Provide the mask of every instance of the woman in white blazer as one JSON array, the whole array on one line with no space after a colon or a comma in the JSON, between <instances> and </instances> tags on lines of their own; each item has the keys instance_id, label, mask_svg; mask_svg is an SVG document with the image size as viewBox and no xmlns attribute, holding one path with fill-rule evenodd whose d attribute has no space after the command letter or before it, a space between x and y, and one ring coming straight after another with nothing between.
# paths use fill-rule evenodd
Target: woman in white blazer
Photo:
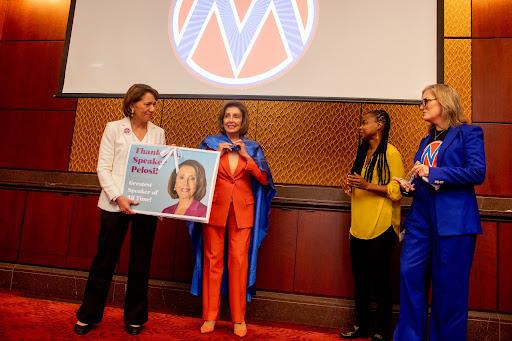
<instances>
[{"instance_id":1,"label":"woman in white blazer","mask_svg":"<svg viewBox=\"0 0 512 341\"><path fill-rule=\"evenodd\" d=\"M123 101L123 110L126 117L120 120L107 123L101 140L97 168L97 173L102 189L97 207L101 208L101 222L97 253L91 266L82 304L76 314L78 320L74 328L76 334L84 335L102 320L104 308L110 285L125 235L131 221L131 238L127 287L125 299L124 314L125 329L127 333L135 335L140 333L148 317L147 297L149 272L153 243L157 222L157 217L138 214L134 214L130 206L138 204L122 194L123 181L128 150L131 143L165 144L165 134L163 129L150 122L154 116L156 104L159 96L156 90L145 84L135 84L128 89Z\"/></svg>"}]
</instances>

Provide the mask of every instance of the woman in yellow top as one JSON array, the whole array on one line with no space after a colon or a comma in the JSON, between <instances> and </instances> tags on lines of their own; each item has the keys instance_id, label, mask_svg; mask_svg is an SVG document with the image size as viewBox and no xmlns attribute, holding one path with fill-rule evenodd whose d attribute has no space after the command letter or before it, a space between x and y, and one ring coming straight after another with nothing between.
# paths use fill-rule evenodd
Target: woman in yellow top
<instances>
[{"instance_id":1,"label":"woman in yellow top","mask_svg":"<svg viewBox=\"0 0 512 341\"><path fill-rule=\"evenodd\" d=\"M355 287L355 321L353 330L340 333L341 338L351 339L369 336L369 314L370 292L374 289L377 306L377 318L376 329L371 340L389 340L392 311L391 289L389 283L389 266L392 250L399 233L401 191L397 182L391 180L395 176L403 176L404 171L401 155L395 147L388 143L390 127L390 116L385 110L373 110L363 115L362 124L359 128L361 140L351 172L347 180L350 187L351 203L351 219L350 238L352 265Z\"/></svg>"}]
</instances>

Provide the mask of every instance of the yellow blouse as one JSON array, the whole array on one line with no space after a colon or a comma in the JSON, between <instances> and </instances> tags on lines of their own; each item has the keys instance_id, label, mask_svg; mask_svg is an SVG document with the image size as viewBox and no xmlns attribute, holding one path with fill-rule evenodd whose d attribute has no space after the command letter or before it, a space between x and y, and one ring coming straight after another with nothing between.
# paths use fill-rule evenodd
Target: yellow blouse
<instances>
[{"instance_id":1,"label":"yellow blouse","mask_svg":"<svg viewBox=\"0 0 512 341\"><path fill-rule=\"evenodd\" d=\"M388 143L386 155L390 171L391 180L387 186L387 198L373 192L356 188L352 188L351 203L351 223L350 234L359 239L372 239L377 237L386 231L392 225L398 236L400 228L400 200L402 196L399 184L391 178L394 177L404 177L404 169L402 159L398 150L392 145ZM375 167L373 174L371 183L378 184L378 179L377 168ZM363 167L361 176L365 176L365 167Z\"/></svg>"}]
</instances>

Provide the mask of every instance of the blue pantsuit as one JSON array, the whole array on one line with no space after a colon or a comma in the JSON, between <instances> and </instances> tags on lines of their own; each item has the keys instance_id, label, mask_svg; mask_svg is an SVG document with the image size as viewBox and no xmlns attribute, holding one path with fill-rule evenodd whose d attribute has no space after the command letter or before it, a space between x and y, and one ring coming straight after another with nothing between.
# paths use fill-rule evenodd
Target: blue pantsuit
<instances>
[{"instance_id":1,"label":"blue pantsuit","mask_svg":"<svg viewBox=\"0 0 512 341\"><path fill-rule=\"evenodd\" d=\"M429 333L431 341L438 341L442 340L457 341L466 339L468 306L469 278L476 242L476 235L482 233L474 186L483 182L485 175L485 158L482 129L468 124L449 128L444 140L437 150L434 164L429 170L428 182L423 179L416 179L413 203L405 224L406 232L400 260L400 316L394 339L398 341L426 340ZM423 163L424 159L431 156L430 144L432 140L428 135L420 144L415 160ZM427 333L428 288L430 278L432 283L432 298L430 326Z\"/></svg>"}]
</instances>

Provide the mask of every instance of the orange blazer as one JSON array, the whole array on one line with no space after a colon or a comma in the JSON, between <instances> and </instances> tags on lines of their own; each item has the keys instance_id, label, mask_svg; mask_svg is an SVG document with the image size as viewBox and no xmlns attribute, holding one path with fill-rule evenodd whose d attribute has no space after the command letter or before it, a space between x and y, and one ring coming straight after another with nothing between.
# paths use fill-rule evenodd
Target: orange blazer
<instances>
[{"instance_id":1,"label":"orange blazer","mask_svg":"<svg viewBox=\"0 0 512 341\"><path fill-rule=\"evenodd\" d=\"M231 203L233 204L236 220L238 228L251 228L254 223L254 198L251 185L251 176L264 185L267 185L267 174L259 169L257 165L252 159L248 162L241 156L239 156L237 167L233 175L229 165L228 154L224 153L221 157L216 182L209 222L210 225L222 227L226 226L229 211Z\"/></svg>"}]
</instances>

